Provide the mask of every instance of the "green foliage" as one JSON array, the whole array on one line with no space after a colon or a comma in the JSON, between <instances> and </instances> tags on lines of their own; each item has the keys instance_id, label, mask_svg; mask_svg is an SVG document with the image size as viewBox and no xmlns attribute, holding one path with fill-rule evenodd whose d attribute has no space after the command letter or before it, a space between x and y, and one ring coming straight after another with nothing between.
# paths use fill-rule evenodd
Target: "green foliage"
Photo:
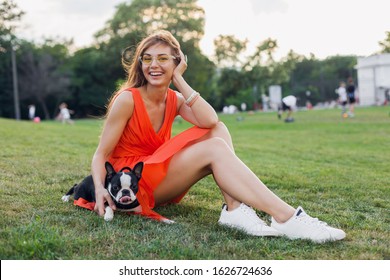
<instances>
[{"instance_id":1,"label":"green foliage","mask_svg":"<svg viewBox=\"0 0 390 280\"><path fill-rule=\"evenodd\" d=\"M105 28L97 33L98 40L107 42L112 39L120 37L129 36L133 37L134 42L138 42L143 37L152 33L157 30L163 29L171 31L176 38L181 42L193 41L195 45L198 44L204 32L204 10L196 4L197 0L186 0L182 1L174 0L167 0L162 2L157 0L135 0L127 4L125 3L118 5L114 18L108 21Z\"/></svg>"},{"instance_id":2,"label":"green foliage","mask_svg":"<svg viewBox=\"0 0 390 280\"><path fill-rule=\"evenodd\" d=\"M215 55L216 61L218 65L228 64L227 65L231 64L236 67L241 62L239 57L242 52L245 51L248 40L240 40L231 35L220 35L214 39Z\"/></svg>"},{"instance_id":3,"label":"green foliage","mask_svg":"<svg viewBox=\"0 0 390 280\"><path fill-rule=\"evenodd\" d=\"M244 77L243 73L233 68L223 68L219 76L218 81L218 92L219 100L221 100L221 104L217 108L222 110L222 107L228 105L233 104L237 106L242 103L238 100L237 95L238 97L238 92L244 88Z\"/></svg>"},{"instance_id":4,"label":"green foliage","mask_svg":"<svg viewBox=\"0 0 390 280\"><path fill-rule=\"evenodd\" d=\"M13 0L4 0L0 2L0 42L1 44L2 37L5 36L12 36L17 25L24 14L24 12L19 9L19 8Z\"/></svg>"},{"instance_id":5,"label":"green foliage","mask_svg":"<svg viewBox=\"0 0 390 280\"><path fill-rule=\"evenodd\" d=\"M356 72L354 69L354 65L356 65L356 56L335 56L322 60L317 59L313 55L309 58L298 56L294 57L288 58L283 62L280 70L276 71L278 73L282 73L289 77L286 79L281 79L281 83L283 90L283 95L292 94L300 98L299 105L303 106L308 99L313 104L320 102L329 101L337 99L335 91L340 81L346 81L350 77L356 78ZM308 90L311 96L307 97L307 95Z\"/></svg>"},{"instance_id":6,"label":"green foliage","mask_svg":"<svg viewBox=\"0 0 390 280\"><path fill-rule=\"evenodd\" d=\"M210 175L195 185L180 204L160 207L155 210L177 222L172 225L167 225L136 216L117 213L112 222L106 222L94 213L61 201L62 195L74 184L89 174L91 158L97 146L102 125L102 121L80 120L72 126L50 121L37 124L31 122L0 119L1 146L8 148L0 150L0 208L2 215L0 222L0 259L192 259L346 259L388 259L390 255L388 244L389 206L390 190L388 186L388 158L390 126L389 107L356 108L356 117L352 119L341 119L339 110L302 111L295 114L296 123L287 124L277 119L274 113L239 114L245 120L236 122L237 115L220 115L231 132L237 154L271 190L293 206L302 205L308 213L345 230L347 234L346 240L334 243L318 244L300 240L293 241L283 238L266 238L254 237L217 225L223 198ZM185 121L174 125L173 129L174 135L189 127ZM269 216L259 212L262 218L269 221Z\"/></svg>"},{"instance_id":7,"label":"green foliage","mask_svg":"<svg viewBox=\"0 0 390 280\"><path fill-rule=\"evenodd\" d=\"M105 106L110 96L127 77L121 65L121 57L123 50L129 46L135 48L142 38L159 29L170 30L180 43L183 50L188 57L189 64L185 77L189 84L198 91L219 111L226 104L240 105L243 101L251 108L257 108L262 94L268 95L269 85L281 85L283 96L291 94L299 96L299 105L304 105L308 99L314 105L319 102L334 100L337 96L334 91L340 81L352 77L357 82L355 69L356 56L335 56L320 60L314 56L306 57L291 51L279 61L275 61L274 53L278 46L277 40L269 38L259 43L254 53L248 57L243 57L242 53L246 48L247 40L240 40L231 35L221 35L215 39L215 59L220 68L216 69L215 64L200 51L199 42L204 34L205 12L198 4L196 0L164 0L139 0L127 1L117 6L115 14L96 35L96 40L93 45L70 53L71 43L48 40L39 45L14 38L14 31L24 13L10 0L3 0L0 4L0 104L0 116L10 118L14 116L13 91L10 52L11 40L19 47L16 51L20 89L22 119L27 117L27 108L30 103L37 104L37 114L51 119L57 111L59 102L66 101L76 113L74 117L100 116L105 113ZM386 38L379 43L382 52L389 52L389 40L390 32L386 32Z\"/></svg>"},{"instance_id":8,"label":"green foliage","mask_svg":"<svg viewBox=\"0 0 390 280\"><path fill-rule=\"evenodd\" d=\"M3 104L0 107L0 116L6 117L10 118L14 116L13 106L7 106L8 104L12 104L13 101L12 96L12 92L13 88L12 81L11 62L10 54L6 52L0 52L0 104Z\"/></svg>"},{"instance_id":9,"label":"green foliage","mask_svg":"<svg viewBox=\"0 0 390 280\"><path fill-rule=\"evenodd\" d=\"M167 29L177 38L189 60L189 70L185 73L185 77L191 85L199 91L206 99L210 98L212 92L210 87L214 69L213 63L200 52L199 43L204 31L204 10L197 5L195 0L178 1L174 0L167 1L143 0L136 0L129 3L123 3L119 5L112 19L108 21L103 29L96 33L97 42L96 46L76 52L72 60L72 67L75 75L73 86L74 102L76 109L82 111L86 115L96 114L101 115L108 99L118 86L118 81L125 80L125 74L121 65L121 55L124 49L130 46L134 48L146 36L159 29Z\"/></svg>"},{"instance_id":10,"label":"green foliage","mask_svg":"<svg viewBox=\"0 0 390 280\"><path fill-rule=\"evenodd\" d=\"M381 51L379 52L384 53L390 53L390 31L387 31L386 34L386 38L382 41L379 42L380 48L381 46Z\"/></svg>"},{"instance_id":11,"label":"green foliage","mask_svg":"<svg viewBox=\"0 0 390 280\"><path fill-rule=\"evenodd\" d=\"M273 54L277 48L277 41L270 38L269 38L261 42L260 42L256 49L255 53L251 56L249 58L243 68L246 70L249 70L259 66L268 66L272 67L275 61L274 62Z\"/></svg>"},{"instance_id":12,"label":"green foliage","mask_svg":"<svg viewBox=\"0 0 390 280\"><path fill-rule=\"evenodd\" d=\"M24 14L12 0L4 0L0 2L0 104L2 104L0 107L0 116L7 117L13 117L14 115L13 106L8 106L13 104L13 100L12 96L13 90L12 80L11 63L11 41L16 41L14 34L20 20Z\"/></svg>"},{"instance_id":13,"label":"green foliage","mask_svg":"<svg viewBox=\"0 0 390 280\"><path fill-rule=\"evenodd\" d=\"M69 96L70 73L65 64L69 56L67 43L59 43L52 40L47 40L40 45L35 45L25 41L19 42L18 57L18 77L20 96L21 100L38 105L42 113L40 118L50 119L54 117L56 111L52 107L57 108L60 103Z\"/></svg>"},{"instance_id":14,"label":"green foliage","mask_svg":"<svg viewBox=\"0 0 390 280\"><path fill-rule=\"evenodd\" d=\"M124 76L122 72L115 77L108 69L113 64L119 64L114 61L120 61L120 56L116 57L116 60L113 60L111 64L103 64L102 62L106 60L105 53L97 48L95 47L91 47L82 49L76 52L69 61L69 67L73 73L71 83L72 101L73 109L77 112L79 117L86 116L102 116L105 112L105 105L109 97L116 88L112 82Z\"/></svg>"}]
</instances>

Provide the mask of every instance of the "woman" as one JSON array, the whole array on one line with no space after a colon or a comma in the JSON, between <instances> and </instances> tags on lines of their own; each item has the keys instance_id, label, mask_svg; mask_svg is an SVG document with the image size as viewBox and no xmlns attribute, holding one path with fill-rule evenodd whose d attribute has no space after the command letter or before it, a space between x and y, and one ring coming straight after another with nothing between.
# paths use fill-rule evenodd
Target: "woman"
<instances>
[{"instance_id":1,"label":"woman","mask_svg":"<svg viewBox=\"0 0 390 280\"><path fill-rule=\"evenodd\" d=\"M307 215L301 207L295 209L286 203L269 190L245 164L235 155L231 137L225 125L219 121L215 110L184 80L183 75L187 67L186 59L176 39L168 31L160 31L146 38L138 45L132 62L128 70L128 80L112 97L108 106L107 117L100 141L92 161L92 174L96 190L96 198L95 211L100 215L104 215L104 202L116 209L108 193L103 187L105 175L104 162L109 160L117 170L125 166L133 167L139 160L145 163L137 197L142 207L141 214L168 221L151 210L155 206L173 202L179 202L192 185L209 174L213 175L225 201L219 221L219 224L243 230L249 234L259 236L272 236L285 235L290 238L304 238L319 242L343 239L346 234L341 230L333 228ZM170 139L171 127L176 115L192 123L194 127ZM252 207L272 215L272 227L259 218ZM168 89L172 81L179 92Z\"/></svg>"}]
</instances>

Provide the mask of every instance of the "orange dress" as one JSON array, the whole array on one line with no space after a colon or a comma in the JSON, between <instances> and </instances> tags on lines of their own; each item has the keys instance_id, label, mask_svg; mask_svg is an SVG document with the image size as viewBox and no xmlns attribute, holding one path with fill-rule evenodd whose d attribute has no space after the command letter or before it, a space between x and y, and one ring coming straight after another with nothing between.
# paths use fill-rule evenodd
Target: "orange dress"
<instances>
[{"instance_id":1,"label":"orange dress","mask_svg":"<svg viewBox=\"0 0 390 280\"><path fill-rule=\"evenodd\" d=\"M163 123L159 131L155 132L147 112L140 93L136 88L126 89L132 92L134 101L134 110L131 118L124 129L123 133L109 160L117 171L126 166L132 168L140 161L144 162L144 168L142 172L142 177L139 183L139 189L137 197L143 210L139 214L159 220L164 220L165 218L153 211L155 203L153 193L163 179L166 175L170 160L173 156L191 142L205 135L210 130L200 128L195 126L171 138L171 131L172 125L177 114L177 98L176 93L172 90L168 88L166 103L165 115ZM185 193L171 202L179 202Z\"/></svg>"}]
</instances>

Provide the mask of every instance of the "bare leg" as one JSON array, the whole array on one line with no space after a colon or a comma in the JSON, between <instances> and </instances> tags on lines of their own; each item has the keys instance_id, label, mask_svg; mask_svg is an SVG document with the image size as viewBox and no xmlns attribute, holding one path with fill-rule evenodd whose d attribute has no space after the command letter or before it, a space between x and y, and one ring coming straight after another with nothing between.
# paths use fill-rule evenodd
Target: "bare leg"
<instances>
[{"instance_id":1,"label":"bare leg","mask_svg":"<svg viewBox=\"0 0 390 280\"><path fill-rule=\"evenodd\" d=\"M234 154L234 148L231 136L226 126L221 122L219 122L217 126L209 133L203 138L202 138L198 141L201 141L209 138L218 137L222 138L233 152ZM238 201L230 196L225 192L221 189L220 189L228 208L232 210L239 206L242 202Z\"/></svg>"},{"instance_id":2,"label":"bare leg","mask_svg":"<svg viewBox=\"0 0 390 280\"><path fill-rule=\"evenodd\" d=\"M279 222L283 222L289 219L294 213L294 209L270 191L248 167L235 155L231 144L230 135L223 133L224 128L223 124L219 124L210 134L206 139L198 142L190 146L173 156L168 169L167 175L163 181L154 192L156 204L167 202L188 190L191 186L202 178L212 173L215 180L224 195L226 202L234 205L242 202L255 208L271 215ZM214 137L215 133L224 137ZM224 139L227 135L229 135L228 139Z\"/></svg>"},{"instance_id":3,"label":"bare leg","mask_svg":"<svg viewBox=\"0 0 390 280\"><path fill-rule=\"evenodd\" d=\"M292 113L292 109L289 109L287 115L287 119L291 118Z\"/></svg>"}]
</instances>

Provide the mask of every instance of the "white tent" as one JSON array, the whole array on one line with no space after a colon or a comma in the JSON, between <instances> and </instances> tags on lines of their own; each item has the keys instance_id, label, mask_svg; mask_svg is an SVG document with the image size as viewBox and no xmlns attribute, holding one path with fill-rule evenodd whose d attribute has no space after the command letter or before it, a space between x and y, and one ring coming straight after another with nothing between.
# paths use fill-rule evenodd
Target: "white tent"
<instances>
[{"instance_id":1,"label":"white tent","mask_svg":"<svg viewBox=\"0 0 390 280\"><path fill-rule=\"evenodd\" d=\"M358 58L358 62L356 66L358 77L358 90L359 104L364 106L369 105L380 105L384 104L385 100L389 98L390 90L390 52L385 54L380 54L362 58Z\"/></svg>"}]
</instances>

